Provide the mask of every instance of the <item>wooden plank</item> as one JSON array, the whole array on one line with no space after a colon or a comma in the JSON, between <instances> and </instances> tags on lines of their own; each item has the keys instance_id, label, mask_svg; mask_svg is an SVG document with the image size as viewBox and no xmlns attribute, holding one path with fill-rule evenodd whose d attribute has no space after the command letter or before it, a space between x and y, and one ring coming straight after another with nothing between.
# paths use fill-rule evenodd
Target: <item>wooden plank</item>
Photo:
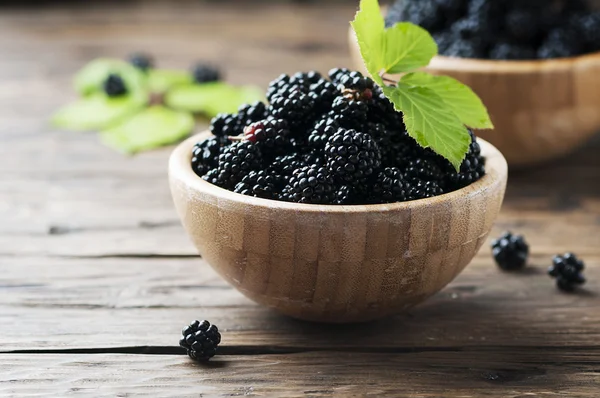
<instances>
[{"instance_id":1,"label":"wooden plank","mask_svg":"<svg viewBox=\"0 0 600 398\"><path fill-rule=\"evenodd\" d=\"M305 323L284 317L253 303L223 282L210 267L198 259L34 259L1 259L0 268L0 350L79 348L138 346L176 346L181 327L196 318L207 318L223 330L224 344L236 346L325 347L355 348L382 347L409 349L416 347L501 347L505 346L600 347L600 295L594 292L600 291L600 256L590 258L589 285L578 295L560 294L546 275L540 257L534 256L535 266L521 274L501 274L488 256L477 259L446 289L422 305L402 315L371 324L348 327Z\"/></svg>"},{"instance_id":2,"label":"wooden plank","mask_svg":"<svg viewBox=\"0 0 600 398\"><path fill-rule=\"evenodd\" d=\"M98 397L141 395L172 397L203 396L256 396L317 397L340 396L473 397L518 397L533 396L566 397L597 397L600 380L598 352L532 349L528 350L506 350L385 354L322 352L252 356L222 355L206 366L193 363L183 356L119 355L104 354L90 355L0 355L0 394L20 396L29 395L62 396L75 393L92 395Z\"/></svg>"}]
</instances>

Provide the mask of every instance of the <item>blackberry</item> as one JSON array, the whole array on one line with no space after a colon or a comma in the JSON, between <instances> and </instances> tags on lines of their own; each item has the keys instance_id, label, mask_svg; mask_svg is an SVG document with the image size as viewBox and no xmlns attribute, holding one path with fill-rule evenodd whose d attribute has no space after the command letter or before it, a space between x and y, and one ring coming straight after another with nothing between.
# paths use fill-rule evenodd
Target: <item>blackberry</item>
<instances>
[{"instance_id":1,"label":"blackberry","mask_svg":"<svg viewBox=\"0 0 600 398\"><path fill-rule=\"evenodd\" d=\"M438 46L438 52L445 55L455 39L453 35L449 34L446 32L440 32L442 33L437 33L433 35L433 37Z\"/></svg>"},{"instance_id":2,"label":"blackberry","mask_svg":"<svg viewBox=\"0 0 600 398\"><path fill-rule=\"evenodd\" d=\"M328 74L329 77L332 82L333 83L337 85L344 76L352 72L349 69L345 68L334 68L329 71Z\"/></svg>"},{"instance_id":3,"label":"blackberry","mask_svg":"<svg viewBox=\"0 0 600 398\"><path fill-rule=\"evenodd\" d=\"M116 74L109 74L106 80L104 81L103 86L104 92L110 97L118 97L124 95L128 92L126 85L122 77Z\"/></svg>"},{"instance_id":4,"label":"blackberry","mask_svg":"<svg viewBox=\"0 0 600 398\"><path fill-rule=\"evenodd\" d=\"M345 205L360 204L360 198L356 191L353 187L347 185L343 185L338 188L334 194L333 199L333 205Z\"/></svg>"},{"instance_id":5,"label":"blackberry","mask_svg":"<svg viewBox=\"0 0 600 398\"><path fill-rule=\"evenodd\" d=\"M444 175L440 166L433 161L433 160L426 157L423 157L415 159L408 160L405 172L408 177L412 179L419 179L427 181L441 181Z\"/></svg>"},{"instance_id":6,"label":"blackberry","mask_svg":"<svg viewBox=\"0 0 600 398\"><path fill-rule=\"evenodd\" d=\"M215 67L210 65L202 64L197 64L193 69L192 74L194 82L200 84L219 81L221 80L221 74L219 70Z\"/></svg>"},{"instance_id":7,"label":"blackberry","mask_svg":"<svg viewBox=\"0 0 600 398\"><path fill-rule=\"evenodd\" d=\"M338 121L341 126L347 128L353 128L357 126L361 126L368 121L368 104L363 101L359 101L341 96L335 99L332 105L332 109L329 114L329 117Z\"/></svg>"},{"instance_id":8,"label":"blackberry","mask_svg":"<svg viewBox=\"0 0 600 398\"><path fill-rule=\"evenodd\" d=\"M506 42L499 42L490 50L489 57L490 59L505 60L531 60L537 58L537 54L535 49L531 47L522 46L513 44Z\"/></svg>"},{"instance_id":9,"label":"blackberry","mask_svg":"<svg viewBox=\"0 0 600 398\"><path fill-rule=\"evenodd\" d=\"M474 40L479 38L481 34L485 32L485 27L478 18L474 17L466 17L455 22L452 26L452 31L456 36L454 37L468 41Z\"/></svg>"},{"instance_id":10,"label":"blackberry","mask_svg":"<svg viewBox=\"0 0 600 398\"><path fill-rule=\"evenodd\" d=\"M286 121L279 119L266 119L251 124L244 128L244 135L247 140L255 144L261 151L262 155L280 155L284 153L287 147L291 145L289 140L290 132Z\"/></svg>"},{"instance_id":11,"label":"blackberry","mask_svg":"<svg viewBox=\"0 0 600 398\"><path fill-rule=\"evenodd\" d=\"M214 356L221 341L221 335L218 330L217 326L211 324L205 320L200 321L196 320L182 330L182 337L179 342L180 346L186 349L188 356L192 359L198 361L205 362Z\"/></svg>"},{"instance_id":12,"label":"blackberry","mask_svg":"<svg viewBox=\"0 0 600 398\"><path fill-rule=\"evenodd\" d=\"M308 138L308 144L310 147L320 151L324 150L327 141L331 136L337 132L340 126L337 120L325 116L316 122L313 128L310 132Z\"/></svg>"},{"instance_id":13,"label":"blackberry","mask_svg":"<svg viewBox=\"0 0 600 398\"><path fill-rule=\"evenodd\" d=\"M275 159L267 169L270 174L279 175L286 177L291 177L294 171L295 170L304 167L308 165L301 155L297 153L281 156L275 157Z\"/></svg>"},{"instance_id":14,"label":"blackberry","mask_svg":"<svg viewBox=\"0 0 600 398\"><path fill-rule=\"evenodd\" d=\"M445 192L436 181L413 180L409 181L410 186L408 194L408 200L417 200L425 198L429 198L441 195Z\"/></svg>"},{"instance_id":15,"label":"blackberry","mask_svg":"<svg viewBox=\"0 0 600 398\"><path fill-rule=\"evenodd\" d=\"M350 89L355 90L362 92L367 89L372 90L374 87L374 81L368 77L363 76L359 71L354 71L343 75L339 80L339 85L346 89Z\"/></svg>"},{"instance_id":16,"label":"blackberry","mask_svg":"<svg viewBox=\"0 0 600 398\"><path fill-rule=\"evenodd\" d=\"M529 248L522 235L514 235L510 232L506 232L497 239L493 240L491 244L493 256L498 266L505 271L511 271L523 269L527 262L529 252Z\"/></svg>"},{"instance_id":17,"label":"blackberry","mask_svg":"<svg viewBox=\"0 0 600 398\"><path fill-rule=\"evenodd\" d=\"M310 87L309 94L313 99L315 103L315 110L319 113L325 113L330 109L332 104L334 100L340 93L335 84L324 79L322 79L314 83Z\"/></svg>"},{"instance_id":18,"label":"blackberry","mask_svg":"<svg viewBox=\"0 0 600 398\"><path fill-rule=\"evenodd\" d=\"M401 0L404 4L399 11L401 20L407 21L419 25L430 32L434 32L443 27L445 18L438 5L435 1L412 0Z\"/></svg>"},{"instance_id":19,"label":"blackberry","mask_svg":"<svg viewBox=\"0 0 600 398\"><path fill-rule=\"evenodd\" d=\"M198 176L202 176L212 169L216 168L218 164L218 159L221 149L222 143L215 136L204 140L195 144L192 150L192 157L191 164L194 171Z\"/></svg>"},{"instance_id":20,"label":"blackberry","mask_svg":"<svg viewBox=\"0 0 600 398\"><path fill-rule=\"evenodd\" d=\"M293 91L290 93L286 91L274 96L268 109L269 115L277 119L285 119L288 123L291 129L295 132L301 132L306 125L311 121L315 103L311 97L299 91Z\"/></svg>"},{"instance_id":21,"label":"blackberry","mask_svg":"<svg viewBox=\"0 0 600 398\"><path fill-rule=\"evenodd\" d=\"M295 170L292 175L287 186L283 189L282 196L284 200L300 203L315 204L332 204L335 190L335 183L328 168L316 165L302 167Z\"/></svg>"},{"instance_id":22,"label":"blackberry","mask_svg":"<svg viewBox=\"0 0 600 398\"><path fill-rule=\"evenodd\" d=\"M218 165L218 174L217 181L219 186L229 189L235 187L236 184L241 181L244 176L251 171L260 169L262 162L262 155L257 146L246 140L238 142L224 148L219 156Z\"/></svg>"},{"instance_id":23,"label":"blackberry","mask_svg":"<svg viewBox=\"0 0 600 398\"><path fill-rule=\"evenodd\" d=\"M279 77L270 82L266 92L266 96L269 102L273 101L273 97L283 91L289 87L289 83L290 77L286 74L281 74Z\"/></svg>"},{"instance_id":24,"label":"blackberry","mask_svg":"<svg viewBox=\"0 0 600 398\"><path fill-rule=\"evenodd\" d=\"M600 51L600 12L596 12L594 13L585 13L581 15L577 15L573 17L570 23L578 33L585 44L587 51L591 52Z\"/></svg>"},{"instance_id":25,"label":"blackberry","mask_svg":"<svg viewBox=\"0 0 600 398\"><path fill-rule=\"evenodd\" d=\"M207 173L202 176L202 179L214 185L219 185L218 181L218 177L219 173L217 168L216 168L209 170Z\"/></svg>"},{"instance_id":26,"label":"blackberry","mask_svg":"<svg viewBox=\"0 0 600 398\"><path fill-rule=\"evenodd\" d=\"M458 172L454 168L449 162L444 161L445 176L442 185L447 192L453 191L469 185L478 180L485 175L485 160L481 155L481 151L473 133L469 131L472 141L468 152Z\"/></svg>"},{"instance_id":27,"label":"blackberry","mask_svg":"<svg viewBox=\"0 0 600 398\"><path fill-rule=\"evenodd\" d=\"M582 52L582 44L574 30L562 27L550 32L545 40L538 50L537 56L542 59L561 58L576 56Z\"/></svg>"},{"instance_id":28,"label":"blackberry","mask_svg":"<svg viewBox=\"0 0 600 398\"><path fill-rule=\"evenodd\" d=\"M481 43L477 40L470 40L460 39L453 42L445 51L444 55L452 57L471 58L485 58L485 51L481 47Z\"/></svg>"},{"instance_id":29,"label":"blackberry","mask_svg":"<svg viewBox=\"0 0 600 398\"><path fill-rule=\"evenodd\" d=\"M265 104L261 101L257 101L252 104L243 105L239 107L237 117L240 128L244 129L243 128L255 122L265 119L267 116L267 108Z\"/></svg>"},{"instance_id":30,"label":"blackberry","mask_svg":"<svg viewBox=\"0 0 600 398\"><path fill-rule=\"evenodd\" d=\"M505 18L505 26L507 34L511 40L525 47L532 46L536 43L540 30L539 17L533 11L525 9L518 9L518 8L508 12Z\"/></svg>"},{"instance_id":31,"label":"blackberry","mask_svg":"<svg viewBox=\"0 0 600 398\"><path fill-rule=\"evenodd\" d=\"M311 71L306 73L298 72L291 76L289 80L289 85L297 87L304 89L301 91L306 92L309 87L313 84L323 79L320 73L315 71Z\"/></svg>"},{"instance_id":32,"label":"blackberry","mask_svg":"<svg viewBox=\"0 0 600 398\"><path fill-rule=\"evenodd\" d=\"M240 124L238 116L234 114L228 114L222 113L219 114L211 120L210 130L212 134L219 138L224 139L229 136L236 136L242 134L243 130L242 126Z\"/></svg>"},{"instance_id":33,"label":"blackberry","mask_svg":"<svg viewBox=\"0 0 600 398\"><path fill-rule=\"evenodd\" d=\"M584 284L586 280L583 273L585 266L584 262L576 257L573 253L568 253L563 256L558 255L553 258L553 263L548 272L551 277L556 278L557 287L561 290L569 292L575 290L576 286Z\"/></svg>"},{"instance_id":34,"label":"blackberry","mask_svg":"<svg viewBox=\"0 0 600 398\"><path fill-rule=\"evenodd\" d=\"M245 195L269 199L273 199L277 197L276 187L277 183L276 177L268 174L268 172L264 170L258 171L251 171L242 178L241 182L237 183L234 189L234 192Z\"/></svg>"},{"instance_id":35,"label":"blackberry","mask_svg":"<svg viewBox=\"0 0 600 398\"><path fill-rule=\"evenodd\" d=\"M325 147L325 154L328 166L336 178L341 182L352 185L360 184L367 177L374 173L381 166L381 153L376 143L368 134L362 133L352 129L348 130L341 128L337 132L329 138Z\"/></svg>"},{"instance_id":36,"label":"blackberry","mask_svg":"<svg viewBox=\"0 0 600 398\"><path fill-rule=\"evenodd\" d=\"M154 64L153 59L148 55L140 53L138 53L130 56L129 61L132 65L141 70L145 72L152 68L153 68Z\"/></svg>"},{"instance_id":37,"label":"blackberry","mask_svg":"<svg viewBox=\"0 0 600 398\"><path fill-rule=\"evenodd\" d=\"M378 174L376 179L369 194L371 203L390 203L406 201L409 197L410 191L410 187L404 176L398 168L392 167L387 167Z\"/></svg>"}]
</instances>

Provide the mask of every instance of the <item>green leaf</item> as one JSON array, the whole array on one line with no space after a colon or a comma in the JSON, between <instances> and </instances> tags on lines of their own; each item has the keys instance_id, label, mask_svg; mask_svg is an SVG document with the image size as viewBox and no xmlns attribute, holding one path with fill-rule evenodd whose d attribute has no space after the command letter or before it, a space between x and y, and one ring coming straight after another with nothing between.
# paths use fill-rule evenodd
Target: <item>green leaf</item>
<instances>
[{"instance_id":1,"label":"green leaf","mask_svg":"<svg viewBox=\"0 0 600 398\"><path fill-rule=\"evenodd\" d=\"M147 150L178 142L189 135L192 131L194 126L194 120L192 115L186 112L175 111L162 106L153 106L144 110L125 122L109 129L105 130L100 133L101 140L108 146L120 151L127 153L135 153L140 151Z\"/></svg>"},{"instance_id":2,"label":"green leaf","mask_svg":"<svg viewBox=\"0 0 600 398\"><path fill-rule=\"evenodd\" d=\"M383 82L378 73L382 70L383 64L383 53L385 46L384 39L385 23L377 0L361 0L360 4L360 8L351 24L357 39L363 61L367 69L375 81L383 86Z\"/></svg>"},{"instance_id":3,"label":"green leaf","mask_svg":"<svg viewBox=\"0 0 600 398\"><path fill-rule=\"evenodd\" d=\"M100 58L93 61L88 64L77 73L74 79L74 83L76 91L84 96L98 93L103 91L103 83L110 73L115 73L122 77L129 92L138 95L142 94L147 95L147 83L145 74L141 71L130 64L121 60L111 59L104 59Z\"/></svg>"},{"instance_id":4,"label":"green leaf","mask_svg":"<svg viewBox=\"0 0 600 398\"><path fill-rule=\"evenodd\" d=\"M205 84L193 84L177 86L167 92L165 99L165 104L170 107L181 110L197 113L202 113L212 118L219 113L235 113L240 105L257 101L264 99L263 93L259 88L252 86L244 86L240 87L234 86L224 83L209 83Z\"/></svg>"},{"instance_id":5,"label":"green leaf","mask_svg":"<svg viewBox=\"0 0 600 398\"><path fill-rule=\"evenodd\" d=\"M111 98L101 93L97 93L83 98L65 106L56 112L52 119L52 123L57 127L69 130L80 131L86 131L106 128L139 111L145 104L144 99L136 96L126 96Z\"/></svg>"},{"instance_id":6,"label":"green leaf","mask_svg":"<svg viewBox=\"0 0 600 398\"><path fill-rule=\"evenodd\" d=\"M428 65L433 57L438 54L438 48L436 42L426 30L416 25L407 22L403 22L385 30L384 36L383 63L380 67L387 73L402 73L411 71Z\"/></svg>"},{"instance_id":7,"label":"green leaf","mask_svg":"<svg viewBox=\"0 0 600 398\"><path fill-rule=\"evenodd\" d=\"M467 129L454 113L446 105L443 99L432 90L424 87L412 87L400 82L397 87L384 87L383 89L386 95L393 103L396 109L404 113L404 120L408 133L424 148L430 148L450 161L458 171L468 151L471 139Z\"/></svg>"},{"instance_id":8,"label":"green leaf","mask_svg":"<svg viewBox=\"0 0 600 398\"><path fill-rule=\"evenodd\" d=\"M447 107L451 109L461 121L463 123L470 127L480 129L492 129L493 125L486 108L479 97L467 86L456 80L450 77L444 76L436 76L421 72L415 72L402 76L401 82L411 86L416 86L425 87L432 90L443 99Z\"/></svg>"},{"instance_id":9,"label":"green leaf","mask_svg":"<svg viewBox=\"0 0 600 398\"><path fill-rule=\"evenodd\" d=\"M192 79L189 73L184 71L176 70L152 69L148 71L148 84L150 92L162 94L177 85L190 83Z\"/></svg>"}]
</instances>

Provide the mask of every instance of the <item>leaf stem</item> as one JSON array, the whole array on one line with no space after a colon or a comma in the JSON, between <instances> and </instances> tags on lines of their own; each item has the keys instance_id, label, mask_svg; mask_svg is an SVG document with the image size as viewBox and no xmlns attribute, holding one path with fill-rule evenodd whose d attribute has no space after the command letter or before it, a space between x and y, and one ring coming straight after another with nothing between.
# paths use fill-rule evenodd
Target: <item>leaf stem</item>
<instances>
[{"instance_id":1,"label":"leaf stem","mask_svg":"<svg viewBox=\"0 0 600 398\"><path fill-rule=\"evenodd\" d=\"M392 83L397 86L398 82L385 76L383 71L379 75L381 79L385 82Z\"/></svg>"}]
</instances>

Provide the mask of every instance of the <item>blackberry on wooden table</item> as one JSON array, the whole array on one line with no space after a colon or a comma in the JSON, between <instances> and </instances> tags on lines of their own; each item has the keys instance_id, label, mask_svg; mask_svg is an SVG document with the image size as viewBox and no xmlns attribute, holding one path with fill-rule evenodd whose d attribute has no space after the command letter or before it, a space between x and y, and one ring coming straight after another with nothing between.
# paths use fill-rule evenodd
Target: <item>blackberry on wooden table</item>
<instances>
[{"instance_id":1,"label":"blackberry on wooden table","mask_svg":"<svg viewBox=\"0 0 600 398\"><path fill-rule=\"evenodd\" d=\"M556 284L559 289L568 292L574 291L576 287L584 284L586 280L583 274L585 266L584 262L576 257L573 253L567 253L564 255L558 255L553 258L553 262L548 271L550 276L556 279Z\"/></svg>"},{"instance_id":2,"label":"blackberry on wooden table","mask_svg":"<svg viewBox=\"0 0 600 398\"><path fill-rule=\"evenodd\" d=\"M491 244L493 257L500 268L507 271L519 270L525 267L529 253L529 248L522 235L514 235L510 232L506 232L497 239L493 240Z\"/></svg>"},{"instance_id":3,"label":"blackberry on wooden table","mask_svg":"<svg viewBox=\"0 0 600 398\"><path fill-rule=\"evenodd\" d=\"M215 356L218 347L221 341L221 335L218 329L218 327L205 320L200 321L196 320L182 330L182 337L179 342L180 346L186 349L187 354L191 359L202 362L206 362Z\"/></svg>"}]
</instances>

